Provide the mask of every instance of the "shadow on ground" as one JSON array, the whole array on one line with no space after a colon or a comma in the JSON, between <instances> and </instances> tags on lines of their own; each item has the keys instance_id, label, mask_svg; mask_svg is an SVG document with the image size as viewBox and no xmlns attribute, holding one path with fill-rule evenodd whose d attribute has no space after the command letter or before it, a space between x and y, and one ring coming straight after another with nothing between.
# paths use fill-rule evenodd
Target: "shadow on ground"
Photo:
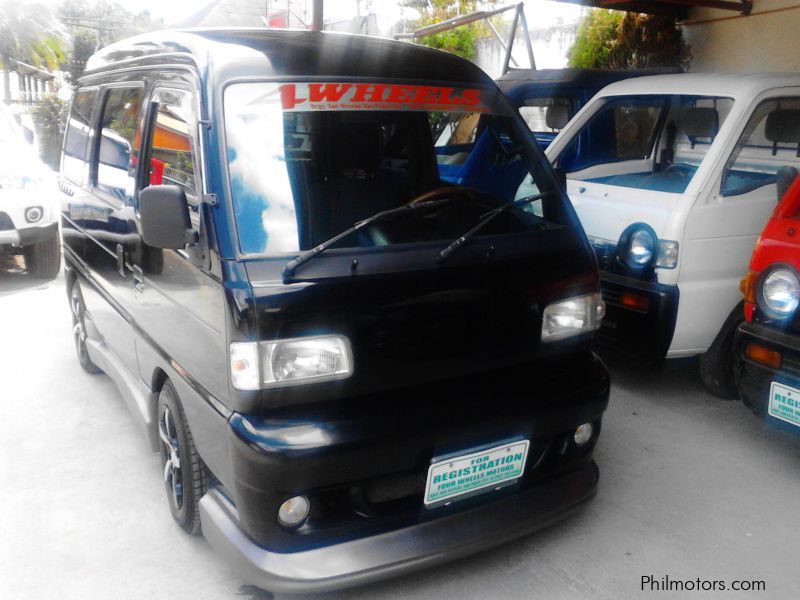
<instances>
[{"instance_id":1,"label":"shadow on ground","mask_svg":"<svg viewBox=\"0 0 800 600\"><path fill-rule=\"evenodd\" d=\"M678 393L697 394L707 394L709 398L714 398L705 391L699 372L698 357L679 358L658 360L648 359L633 355L629 355L602 348L597 351L609 369L613 385L628 389L635 389L644 394L656 396L666 394L674 395Z\"/></svg>"},{"instance_id":2,"label":"shadow on ground","mask_svg":"<svg viewBox=\"0 0 800 600\"><path fill-rule=\"evenodd\" d=\"M6 295L37 288L45 288L52 280L41 279L32 277L27 274L22 257L4 257L0 256L0 295Z\"/></svg>"}]
</instances>

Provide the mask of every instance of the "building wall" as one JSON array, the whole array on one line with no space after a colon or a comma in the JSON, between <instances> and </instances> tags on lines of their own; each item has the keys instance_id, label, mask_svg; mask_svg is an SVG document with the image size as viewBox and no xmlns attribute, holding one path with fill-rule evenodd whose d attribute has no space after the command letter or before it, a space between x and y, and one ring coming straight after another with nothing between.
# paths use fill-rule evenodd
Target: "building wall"
<instances>
[{"instance_id":1,"label":"building wall","mask_svg":"<svg viewBox=\"0 0 800 600\"><path fill-rule=\"evenodd\" d=\"M683 24L685 40L691 47L692 59L690 70L696 72L741 72L800 71L800 51L797 44L797 37L800 32L800 0L754 0L752 13L748 16L741 16L730 11L694 8L688 20Z\"/></svg>"}]
</instances>

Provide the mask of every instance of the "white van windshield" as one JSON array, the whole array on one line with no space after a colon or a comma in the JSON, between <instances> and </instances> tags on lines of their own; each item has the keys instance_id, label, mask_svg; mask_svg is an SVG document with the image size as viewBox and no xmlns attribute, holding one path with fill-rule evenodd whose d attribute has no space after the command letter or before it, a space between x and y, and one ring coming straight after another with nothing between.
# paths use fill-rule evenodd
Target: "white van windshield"
<instances>
[{"instance_id":1,"label":"white van windshield","mask_svg":"<svg viewBox=\"0 0 800 600\"><path fill-rule=\"evenodd\" d=\"M674 193L683 193L708 152L733 105L733 100L729 98L685 95L643 95L611 98L605 100L603 105L575 134L558 159L558 165L565 170L569 179L640 189Z\"/></svg>"},{"instance_id":2,"label":"white van windshield","mask_svg":"<svg viewBox=\"0 0 800 600\"><path fill-rule=\"evenodd\" d=\"M436 199L442 200L439 211L418 210L355 233L337 245L344 247L366 247L453 239L471 227L491 208L542 193L543 199L511 209L480 233L488 235L532 231L557 225L564 219L559 194L547 173L547 163L532 156L524 130L509 111L505 112L488 89L373 83L284 83L250 82L230 85L224 95L228 169L240 249L245 254L283 254L312 248L379 212Z\"/></svg>"}]
</instances>

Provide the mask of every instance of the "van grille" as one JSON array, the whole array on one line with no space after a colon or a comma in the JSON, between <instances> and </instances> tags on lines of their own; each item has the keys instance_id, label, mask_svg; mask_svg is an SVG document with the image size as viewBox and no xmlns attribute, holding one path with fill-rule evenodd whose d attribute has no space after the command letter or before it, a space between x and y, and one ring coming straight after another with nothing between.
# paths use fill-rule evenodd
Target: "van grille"
<instances>
[{"instance_id":1,"label":"van grille","mask_svg":"<svg viewBox=\"0 0 800 600\"><path fill-rule=\"evenodd\" d=\"M590 244L594 250L598 263L599 269L608 271L613 266L616 252L616 244L602 239L589 237Z\"/></svg>"},{"instance_id":2,"label":"van grille","mask_svg":"<svg viewBox=\"0 0 800 600\"><path fill-rule=\"evenodd\" d=\"M606 303L617 304L619 301L620 292L619 288L615 285L609 284L607 282L601 281L601 291L603 299Z\"/></svg>"}]
</instances>

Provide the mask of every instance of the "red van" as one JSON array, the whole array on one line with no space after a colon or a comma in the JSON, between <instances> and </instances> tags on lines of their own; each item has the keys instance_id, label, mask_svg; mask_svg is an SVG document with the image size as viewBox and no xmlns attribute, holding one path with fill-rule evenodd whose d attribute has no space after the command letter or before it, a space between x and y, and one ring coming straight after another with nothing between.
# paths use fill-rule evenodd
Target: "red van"
<instances>
[{"instance_id":1,"label":"red van","mask_svg":"<svg viewBox=\"0 0 800 600\"><path fill-rule=\"evenodd\" d=\"M745 321L738 329L734 354L742 358L738 372L740 394L744 403L766 419L776 424L787 423L786 428L800 432L800 403L800 282L800 177L795 177L764 229L752 255L749 271L741 285L744 298Z\"/></svg>"}]
</instances>

